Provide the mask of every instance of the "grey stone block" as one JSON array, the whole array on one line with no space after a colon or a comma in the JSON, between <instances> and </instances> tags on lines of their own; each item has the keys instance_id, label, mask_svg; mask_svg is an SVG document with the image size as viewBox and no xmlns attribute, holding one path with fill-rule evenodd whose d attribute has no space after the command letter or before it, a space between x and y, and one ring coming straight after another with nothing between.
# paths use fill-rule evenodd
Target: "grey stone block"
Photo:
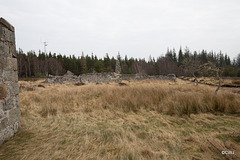
<instances>
[{"instance_id":1,"label":"grey stone block","mask_svg":"<svg viewBox=\"0 0 240 160\"><path fill-rule=\"evenodd\" d=\"M0 132L6 128L8 124L8 118L6 117L4 117L0 119Z\"/></svg>"},{"instance_id":2,"label":"grey stone block","mask_svg":"<svg viewBox=\"0 0 240 160\"><path fill-rule=\"evenodd\" d=\"M15 97L11 97L6 100L6 105L3 106L3 111L11 110L11 109L15 107L16 103L16 98Z\"/></svg>"},{"instance_id":3,"label":"grey stone block","mask_svg":"<svg viewBox=\"0 0 240 160\"><path fill-rule=\"evenodd\" d=\"M9 42L13 43L12 38L13 35L11 34L15 34L7 28L3 26L1 29L2 34L1 34L0 38L2 40L0 41Z\"/></svg>"},{"instance_id":4,"label":"grey stone block","mask_svg":"<svg viewBox=\"0 0 240 160\"><path fill-rule=\"evenodd\" d=\"M7 111L8 113L9 119L8 123L9 125L13 125L17 122L19 122L20 118L20 112L19 108L15 107L15 108L10 109L12 110Z\"/></svg>"},{"instance_id":5,"label":"grey stone block","mask_svg":"<svg viewBox=\"0 0 240 160\"><path fill-rule=\"evenodd\" d=\"M9 71L5 70L7 71L3 71L2 75L3 79L3 81L7 81L16 82L17 84L18 78L17 71L11 71L7 70Z\"/></svg>"},{"instance_id":6,"label":"grey stone block","mask_svg":"<svg viewBox=\"0 0 240 160\"><path fill-rule=\"evenodd\" d=\"M8 58L7 59L9 64L10 62L10 65L8 65L13 71L18 71L17 59L15 58ZM16 73L17 73L18 72L16 72Z\"/></svg>"},{"instance_id":7,"label":"grey stone block","mask_svg":"<svg viewBox=\"0 0 240 160\"><path fill-rule=\"evenodd\" d=\"M0 57L8 57L10 52L9 47L9 46L8 42L0 41Z\"/></svg>"},{"instance_id":8,"label":"grey stone block","mask_svg":"<svg viewBox=\"0 0 240 160\"><path fill-rule=\"evenodd\" d=\"M16 48L15 44L9 44L9 53L10 57L16 57Z\"/></svg>"},{"instance_id":9,"label":"grey stone block","mask_svg":"<svg viewBox=\"0 0 240 160\"><path fill-rule=\"evenodd\" d=\"M0 21L0 25L7 27L7 28L13 32L15 31L14 27L7 21L3 18L1 16Z\"/></svg>"},{"instance_id":10,"label":"grey stone block","mask_svg":"<svg viewBox=\"0 0 240 160\"><path fill-rule=\"evenodd\" d=\"M6 57L4 58L0 58L0 66L2 70L11 71L17 71L17 59L15 58Z\"/></svg>"},{"instance_id":11,"label":"grey stone block","mask_svg":"<svg viewBox=\"0 0 240 160\"><path fill-rule=\"evenodd\" d=\"M4 118L5 116L5 114L3 110L3 106L1 107L0 108L0 119ZM1 105L1 104L0 103L0 105Z\"/></svg>"},{"instance_id":12,"label":"grey stone block","mask_svg":"<svg viewBox=\"0 0 240 160\"><path fill-rule=\"evenodd\" d=\"M4 109L3 108L3 105L5 101L4 100L0 100L0 110Z\"/></svg>"},{"instance_id":13,"label":"grey stone block","mask_svg":"<svg viewBox=\"0 0 240 160\"><path fill-rule=\"evenodd\" d=\"M19 98L19 94L17 66L17 61L15 53L16 50L15 41L14 27L10 25L7 21L2 18L0 18L0 145L6 140L10 138L13 134L17 132L20 126L20 115Z\"/></svg>"},{"instance_id":14,"label":"grey stone block","mask_svg":"<svg viewBox=\"0 0 240 160\"><path fill-rule=\"evenodd\" d=\"M12 82L11 85L11 96L15 96L19 94L19 88L18 83L16 83Z\"/></svg>"},{"instance_id":15,"label":"grey stone block","mask_svg":"<svg viewBox=\"0 0 240 160\"><path fill-rule=\"evenodd\" d=\"M5 140L9 139L10 137L14 135L13 126L7 126L3 131L3 136Z\"/></svg>"}]
</instances>

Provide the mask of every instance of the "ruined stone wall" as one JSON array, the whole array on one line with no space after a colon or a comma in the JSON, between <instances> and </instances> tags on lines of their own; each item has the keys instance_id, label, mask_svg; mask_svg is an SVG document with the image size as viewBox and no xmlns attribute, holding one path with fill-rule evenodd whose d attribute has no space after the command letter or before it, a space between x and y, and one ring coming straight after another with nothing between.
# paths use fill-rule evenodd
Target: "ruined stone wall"
<instances>
[{"instance_id":1,"label":"ruined stone wall","mask_svg":"<svg viewBox=\"0 0 240 160\"><path fill-rule=\"evenodd\" d=\"M68 72L62 76L52 76L47 78L45 82L50 83L59 83L74 82L80 82L80 81L79 77L78 77L71 72L70 71L66 71Z\"/></svg>"},{"instance_id":2,"label":"ruined stone wall","mask_svg":"<svg viewBox=\"0 0 240 160\"><path fill-rule=\"evenodd\" d=\"M79 76L82 82L87 83L107 83L115 81L117 82L120 81L121 77L121 75L114 72L106 72L104 73L93 73L83 74Z\"/></svg>"},{"instance_id":3,"label":"ruined stone wall","mask_svg":"<svg viewBox=\"0 0 240 160\"><path fill-rule=\"evenodd\" d=\"M69 71L63 76L55 76L47 78L45 82L50 83L58 83L75 82L92 83L106 83L114 81L119 82L121 78L121 75L114 72L102 73L92 73L82 74L78 76L76 76L72 73Z\"/></svg>"},{"instance_id":4,"label":"ruined stone wall","mask_svg":"<svg viewBox=\"0 0 240 160\"><path fill-rule=\"evenodd\" d=\"M7 22L7 21L2 18L0 18L0 145L6 140L12 136L17 132L20 126L20 117L19 96L18 77L17 70L17 61L15 52L16 52L14 27Z\"/></svg>"},{"instance_id":5,"label":"ruined stone wall","mask_svg":"<svg viewBox=\"0 0 240 160\"><path fill-rule=\"evenodd\" d=\"M177 78L172 76L156 75L149 76L149 75L133 74L122 74L122 79L125 80L131 79L140 80L148 79L161 80L166 80L175 81L176 79Z\"/></svg>"},{"instance_id":6,"label":"ruined stone wall","mask_svg":"<svg viewBox=\"0 0 240 160\"><path fill-rule=\"evenodd\" d=\"M54 76L47 78L45 82L50 83L59 83L74 82L93 83L102 83L117 82L121 82L121 80L127 80L131 79L138 80L150 79L161 80L166 80L175 81L176 79L176 77L171 74L167 76L161 75L153 75L153 76L138 74L120 74L113 72L96 73L92 73L82 74L78 76L77 76L72 73L68 71L64 76Z\"/></svg>"}]
</instances>

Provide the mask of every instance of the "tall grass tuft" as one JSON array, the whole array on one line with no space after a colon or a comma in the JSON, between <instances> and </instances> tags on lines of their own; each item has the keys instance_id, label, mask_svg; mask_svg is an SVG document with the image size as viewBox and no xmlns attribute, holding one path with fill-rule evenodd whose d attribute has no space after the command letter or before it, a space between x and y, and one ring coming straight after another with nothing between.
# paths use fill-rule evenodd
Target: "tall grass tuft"
<instances>
[{"instance_id":1,"label":"tall grass tuft","mask_svg":"<svg viewBox=\"0 0 240 160\"><path fill-rule=\"evenodd\" d=\"M99 85L93 84L88 84L76 87L74 84L44 84L45 88L36 87L43 82L20 82L20 85L25 86L20 90L21 130L7 142L0 147L0 159L14 160L19 159L165 159L221 159L225 157L217 150L240 150L239 140L240 124L240 117L229 115L220 116L224 113L239 114L240 100L240 95L225 91L220 90L218 95L214 94L215 88L201 85L195 86L179 80L175 83L167 81L161 81L148 80L144 81L130 81L124 86L120 86L116 83L103 84ZM239 158L239 153L236 151L235 158ZM207 113L220 113L216 115ZM25 88L33 88L33 90L29 90Z\"/></svg>"},{"instance_id":2,"label":"tall grass tuft","mask_svg":"<svg viewBox=\"0 0 240 160\"><path fill-rule=\"evenodd\" d=\"M149 111L156 111L160 113L171 115L180 115L178 116L202 113L214 113L218 112L223 113L230 113L232 114L240 112L240 95L229 92L220 91L218 95L214 95L214 88L206 86L200 86L196 87L192 85L171 85L163 81L144 81L142 82L131 83L126 86L119 86L115 83L98 85L90 84L79 87L76 87L71 84L66 84L51 86L44 88L36 88L38 92L31 92L25 91L24 97L22 97L22 105L31 105L29 107L35 111L37 108L39 114L44 117L65 113L70 113L78 111L89 112L101 110L117 111L130 112L134 112L136 113L143 109Z\"/></svg>"}]
</instances>

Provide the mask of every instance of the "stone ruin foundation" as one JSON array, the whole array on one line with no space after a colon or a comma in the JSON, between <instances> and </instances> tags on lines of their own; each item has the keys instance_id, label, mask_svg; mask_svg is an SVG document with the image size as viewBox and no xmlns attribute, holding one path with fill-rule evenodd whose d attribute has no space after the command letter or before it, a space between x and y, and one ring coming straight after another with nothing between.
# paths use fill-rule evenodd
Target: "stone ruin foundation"
<instances>
[{"instance_id":1,"label":"stone ruin foundation","mask_svg":"<svg viewBox=\"0 0 240 160\"><path fill-rule=\"evenodd\" d=\"M155 75L149 76L151 75L133 74L121 74L114 72L95 73L92 73L82 74L78 76L74 75L72 72L68 71L67 72L65 75L61 76L52 76L47 78L45 82L48 83L61 83L72 82L77 83L75 82L92 83L103 83L116 82L120 82L123 80L131 80L129 79L136 80L143 80L147 79L160 80L165 80L176 81L176 77L175 74L170 74L166 76L162 75Z\"/></svg>"},{"instance_id":2,"label":"stone ruin foundation","mask_svg":"<svg viewBox=\"0 0 240 160\"><path fill-rule=\"evenodd\" d=\"M20 116L19 95L18 78L17 69L17 65L15 40L15 36L14 27L5 20L2 18L0 18L0 145L6 140L10 138L12 136L17 132L20 126Z\"/></svg>"},{"instance_id":3,"label":"stone ruin foundation","mask_svg":"<svg viewBox=\"0 0 240 160\"><path fill-rule=\"evenodd\" d=\"M50 83L58 83L75 82L92 83L107 83L115 81L115 82L119 82L121 79L121 75L114 72L94 73L80 74L82 75L77 76L72 73L73 72L67 71L67 73L65 75L61 76L52 76L47 78L45 82Z\"/></svg>"}]
</instances>

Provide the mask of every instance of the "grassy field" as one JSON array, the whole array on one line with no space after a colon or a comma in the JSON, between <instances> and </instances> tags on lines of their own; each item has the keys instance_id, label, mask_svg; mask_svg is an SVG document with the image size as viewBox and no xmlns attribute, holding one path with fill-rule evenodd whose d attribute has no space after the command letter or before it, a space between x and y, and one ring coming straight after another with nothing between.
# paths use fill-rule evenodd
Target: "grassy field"
<instances>
[{"instance_id":1,"label":"grassy field","mask_svg":"<svg viewBox=\"0 0 240 160\"><path fill-rule=\"evenodd\" d=\"M221 77L221 86L233 87L237 87L240 88L240 77ZM218 86L219 82L217 77L199 77L198 80L200 84L205 84L214 86ZM180 78L184 80L186 80L194 82L195 80L195 78L193 77L187 77L181 76Z\"/></svg>"},{"instance_id":2,"label":"grassy field","mask_svg":"<svg viewBox=\"0 0 240 160\"><path fill-rule=\"evenodd\" d=\"M125 82L127 86L120 86L116 83L104 84L88 84L81 86L76 86L73 84L47 84L42 81L30 82L20 81L21 129L16 135L0 147L0 159L12 160L21 159L29 159L42 160L51 159L55 160L62 159L82 159L86 160L99 159L124 159L128 160L151 159L196 160L219 159L240 159L240 94L236 94L228 91L220 90L216 96L214 87L204 85L194 86L194 83L183 81L178 79L176 83L168 81L150 80ZM230 151L235 151L235 154L226 156L221 154L221 151Z\"/></svg>"}]
</instances>

